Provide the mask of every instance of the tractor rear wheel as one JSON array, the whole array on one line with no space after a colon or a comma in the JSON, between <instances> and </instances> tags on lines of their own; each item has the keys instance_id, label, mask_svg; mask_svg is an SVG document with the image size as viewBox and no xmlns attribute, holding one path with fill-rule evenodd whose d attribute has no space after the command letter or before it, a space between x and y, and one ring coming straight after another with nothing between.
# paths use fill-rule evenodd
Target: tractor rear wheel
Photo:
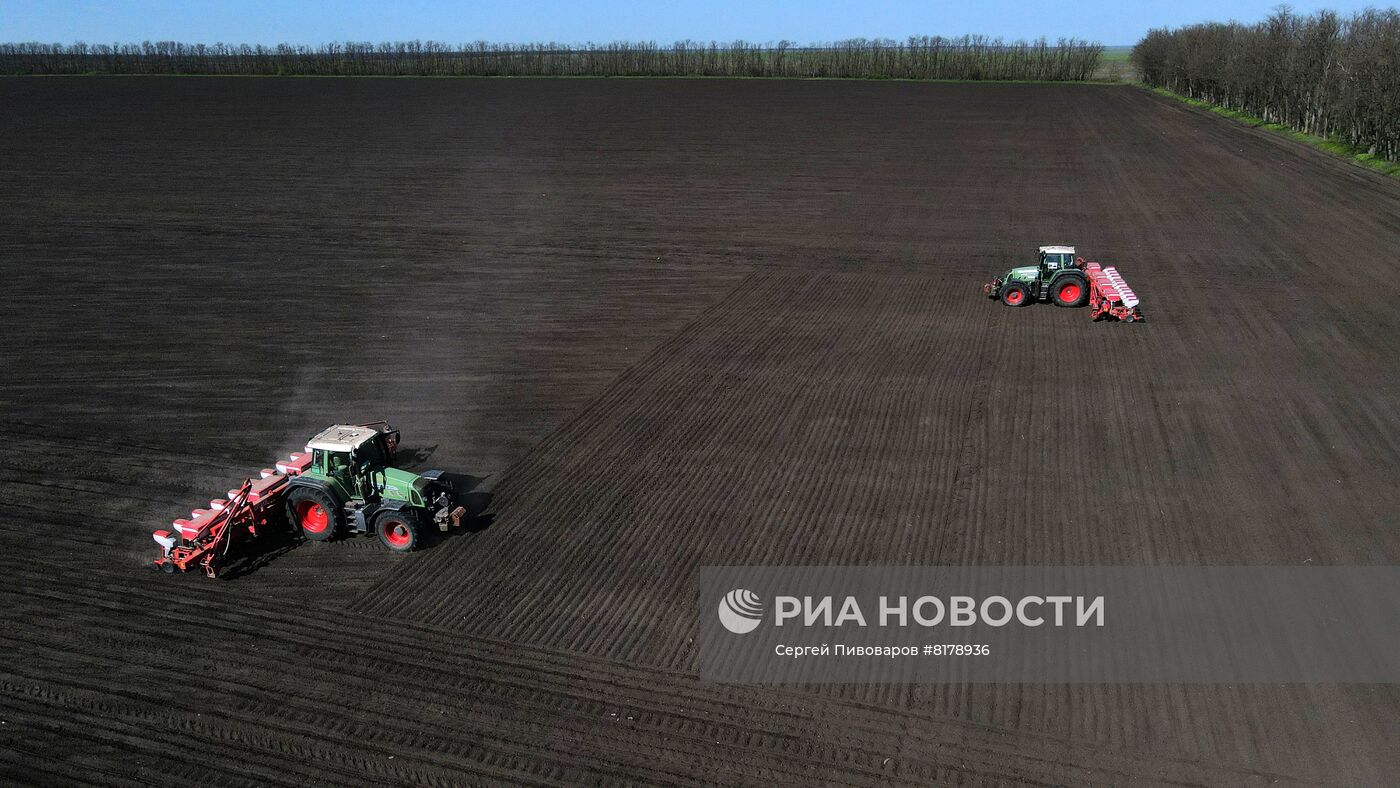
<instances>
[{"instance_id":1,"label":"tractor rear wheel","mask_svg":"<svg viewBox=\"0 0 1400 788\"><path fill-rule=\"evenodd\" d=\"M326 541L332 538L342 529L344 514L327 493L317 489L297 486L288 495L286 508L288 520L294 529L299 529L302 535L310 541Z\"/></svg>"},{"instance_id":2,"label":"tractor rear wheel","mask_svg":"<svg viewBox=\"0 0 1400 788\"><path fill-rule=\"evenodd\" d=\"M1056 305L1064 307L1080 307L1087 301L1088 289L1084 280L1077 276L1069 276L1056 282L1053 288L1052 296Z\"/></svg>"},{"instance_id":3,"label":"tractor rear wheel","mask_svg":"<svg viewBox=\"0 0 1400 788\"><path fill-rule=\"evenodd\" d=\"M1013 307L1020 307L1025 306L1030 303L1031 299L1029 290L1022 284L1018 282L1009 282L1002 286L1000 296L1001 300L1006 306Z\"/></svg>"},{"instance_id":4,"label":"tractor rear wheel","mask_svg":"<svg viewBox=\"0 0 1400 788\"><path fill-rule=\"evenodd\" d=\"M393 552L410 552L418 545L421 530L421 519L415 509L406 510L388 511L379 514L375 519L376 530L382 544Z\"/></svg>"}]
</instances>

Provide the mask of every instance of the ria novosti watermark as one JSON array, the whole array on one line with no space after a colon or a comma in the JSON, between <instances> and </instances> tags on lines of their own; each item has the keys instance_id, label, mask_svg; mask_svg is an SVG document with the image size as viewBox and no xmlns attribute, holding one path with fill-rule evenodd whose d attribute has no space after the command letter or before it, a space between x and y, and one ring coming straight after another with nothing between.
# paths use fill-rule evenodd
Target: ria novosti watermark
<instances>
[{"instance_id":1,"label":"ria novosti watermark","mask_svg":"<svg viewBox=\"0 0 1400 788\"><path fill-rule=\"evenodd\" d=\"M705 567L700 572L699 670L706 679L773 683L947 681L1076 682L1179 681L1279 682L1283 681L1400 682L1400 567Z\"/></svg>"},{"instance_id":2,"label":"ria novosti watermark","mask_svg":"<svg viewBox=\"0 0 1400 788\"><path fill-rule=\"evenodd\" d=\"M982 623L992 627L1001 627L1015 622L1023 626L1104 626L1104 598L1056 595L1044 596L1028 595L1015 600L995 595L980 600L969 596L952 596L945 600L936 596L920 596L914 599L902 594L896 597L879 596L877 606L879 626L908 626L911 622L922 627L951 626L972 626ZM848 595L838 602L833 596L814 597L779 596L775 598L773 625L779 627L799 621L804 626L841 627L847 625L868 626L866 615L857 597ZM745 634L756 629L761 622L764 605L761 597L747 589L735 589L724 595L720 603L719 620L726 629L735 634Z\"/></svg>"}]
</instances>

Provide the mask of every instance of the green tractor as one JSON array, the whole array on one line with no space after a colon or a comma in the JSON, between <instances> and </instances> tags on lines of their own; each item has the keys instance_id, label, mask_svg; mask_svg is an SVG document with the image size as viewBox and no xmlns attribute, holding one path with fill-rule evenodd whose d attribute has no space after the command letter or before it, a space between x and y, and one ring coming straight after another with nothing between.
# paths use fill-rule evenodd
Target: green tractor
<instances>
[{"instance_id":1,"label":"green tractor","mask_svg":"<svg viewBox=\"0 0 1400 788\"><path fill-rule=\"evenodd\" d=\"M394 467L400 433L383 422L365 425L334 425L308 441L309 461L299 473L289 476L284 503L289 523L311 541L326 541L342 533L373 533L391 551L406 552L415 549L426 528L435 524L442 532L460 525L466 509L456 504L451 483L437 470L417 474Z\"/></svg>"},{"instance_id":2,"label":"green tractor","mask_svg":"<svg viewBox=\"0 0 1400 788\"><path fill-rule=\"evenodd\" d=\"M1002 277L983 286L984 293L1010 307L1022 307L1034 301L1052 301L1059 306L1072 307L1083 306L1089 300L1090 288L1082 261L1077 260L1074 246L1042 246L1039 250L1039 261L1037 265L1012 268Z\"/></svg>"}]
</instances>

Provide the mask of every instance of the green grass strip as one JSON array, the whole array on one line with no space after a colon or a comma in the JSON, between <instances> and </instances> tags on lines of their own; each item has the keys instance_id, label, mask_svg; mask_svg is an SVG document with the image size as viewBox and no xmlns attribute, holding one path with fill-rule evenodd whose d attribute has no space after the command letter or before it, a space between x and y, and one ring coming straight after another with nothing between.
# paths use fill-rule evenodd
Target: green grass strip
<instances>
[{"instance_id":1,"label":"green grass strip","mask_svg":"<svg viewBox=\"0 0 1400 788\"><path fill-rule=\"evenodd\" d=\"M1135 86L1256 128L1301 142L1333 155L1353 162L1390 176L1400 178L1400 162L1393 162L1356 148L1338 139L1320 137L1304 133L1280 124L1267 122L1260 118L1139 82L1134 82Z\"/></svg>"},{"instance_id":2,"label":"green grass strip","mask_svg":"<svg viewBox=\"0 0 1400 788\"><path fill-rule=\"evenodd\" d=\"M79 73L47 74L18 74L0 73L0 78L21 79L143 78L280 79L380 79L403 80L427 79L458 80L706 80L840 82L884 82L985 85L1067 85L1122 86L1132 84L1115 78L1101 79L1092 77L1083 79L961 78L933 78L878 76L763 76L684 74L666 75L531 74L515 75L451 74L291 74L260 73L254 74L182 72L172 73L116 73L92 71Z\"/></svg>"}]
</instances>

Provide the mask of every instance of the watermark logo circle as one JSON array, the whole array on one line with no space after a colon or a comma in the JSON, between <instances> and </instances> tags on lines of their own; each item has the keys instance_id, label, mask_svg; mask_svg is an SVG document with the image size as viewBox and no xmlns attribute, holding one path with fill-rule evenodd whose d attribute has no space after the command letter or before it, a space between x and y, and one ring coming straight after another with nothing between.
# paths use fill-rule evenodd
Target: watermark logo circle
<instances>
[{"instance_id":1,"label":"watermark logo circle","mask_svg":"<svg viewBox=\"0 0 1400 788\"><path fill-rule=\"evenodd\" d=\"M735 589L724 595L720 601L718 608L719 620L728 631L737 634L744 634L753 631L761 622L763 607L762 599L756 594L746 589Z\"/></svg>"}]
</instances>

